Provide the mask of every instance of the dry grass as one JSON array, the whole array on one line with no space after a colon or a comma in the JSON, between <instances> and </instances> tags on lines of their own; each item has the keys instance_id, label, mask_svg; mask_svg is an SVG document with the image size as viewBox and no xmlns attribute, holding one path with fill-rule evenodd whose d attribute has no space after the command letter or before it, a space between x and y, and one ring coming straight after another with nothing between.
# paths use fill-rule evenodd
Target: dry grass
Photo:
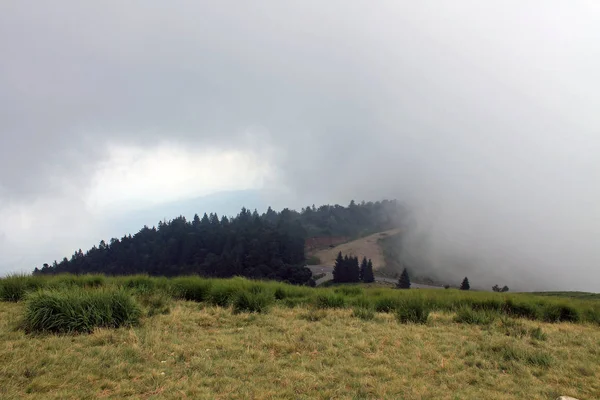
<instances>
[{"instance_id":1,"label":"dry grass","mask_svg":"<svg viewBox=\"0 0 600 400\"><path fill-rule=\"evenodd\" d=\"M379 239L386 236L391 236L399 233L400 229L388 230L390 231L381 232L339 245L335 247L318 251L313 255L319 258L321 265L334 265L337 256L340 251L345 255L351 255L359 257L360 260L364 257L373 261L374 270L385 266L385 261L383 251L378 242Z\"/></svg>"},{"instance_id":2,"label":"dry grass","mask_svg":"<svg viewBox=\"0 0 600 400\"><path fill-rule=\"evenodd\" d=\"M20 303L0 303L0 399L78 399L82 398L185 399L331 399L512 399L554 399L561 393L583 399L600 398L600 329L594 325L561 323L549 324L525 320L506 320L483 326L455 323L450 313L432 313L426 325L398 324L394 315L377 313L374 319L366 321L353 316L351 309L332 309L312 311L306 308L274 308L267 314L234 314L231 309L203 306L197 303L179 301L174 303L171 313L144 319L141 325L133 328L100 329L89 335L63 336L28 336L15 328L25 306ZM538 327L546 334L545 340L537 340L528 335L513 335L509 332L528 332ZM311 313L318 314L318 318L307 318Z\"/></svg>"}]
</instances>

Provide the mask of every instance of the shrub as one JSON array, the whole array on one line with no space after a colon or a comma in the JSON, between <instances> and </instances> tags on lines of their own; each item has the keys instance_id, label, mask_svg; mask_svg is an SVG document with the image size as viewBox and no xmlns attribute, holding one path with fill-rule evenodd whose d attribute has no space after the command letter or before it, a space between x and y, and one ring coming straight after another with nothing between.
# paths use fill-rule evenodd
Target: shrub
<instances>
[{"instance_id":1,"label":"shrub","mask_svg":"<svg viewBox=\"0 0 600 400\"><path fill-rule=\"evenodd\" d=\"M271 295L265 292L254 293L252 292L242 292L238 294L233 302L233 308L235 313L247 312L251 312L262 313L266 312L272 303L274 299Z\"/></svg>"},{"instance_id":2,"label":"shrub","mask_svg":"<svg viewBox=\"0 0 600 400\"><path fill-rule=\"evenodd\" d=\"M343 296L332 294L319 294L315 299L315 306L318 308L342 308L346 305L345 299Z\"/></svg>"},{"instance_id":3,"label":"shrub","mask_svg":"<svg viewBox=\"0 0 600 400\"><path fill-rule=\"evenodd\" d=\"M363 320L373 320L375 316L375 311L371 308L359 307L355 307L353 310L353 316L359 318Z\"/></svg>"},{"instance_id":4,"label":"shrub","mask_svg":"<svg viewBox=\"0 0 600 400\"><path fill-rule=\"evenodd\" d=\"M492 323L498 317L498 313L493 311L487 310L474 310L469 307L460 307L454 319L455 322L471 324L484 325L488 325Z\"/></svg>"},{"instance_id":5,"label":"shrub","mask_svg":"<svg viewBox=\"0 0 600 400\"><path fill-rule=\"evenodd\" d=\"M427 322L429 315L430 310L426 304L423 299L417 298L410 298L404 300L400 302L396 311L396 317L400 323L419 323L423 324Z\"/></svg>"},{"instance_id":6,"label":"shrub","mask_svg":"<svg viewBox=\"0 0 600 400\"><path fill-rule=\"evenodd\" d=\"M581 316L578 310L574 307L570 305L566 304L546 304L543 308L543 317L544 321L549 322L578 322L581 320Z\"/></svg>"},{"instance_id":7,"label":"shrub","mask_svg":"<svg viewBox=\"0 0 600 400\"><path fill-rule=\"evenodd\" d=\"M138 323L141 312L139 306L129 294L121 290L84 290L76 288L34 292L27 296L26 303L25 317L23 323L26 332L50 332L54 333L91 332L97 327L109 327L113 328L131 325Z\"/></svg>"}]
</instances>

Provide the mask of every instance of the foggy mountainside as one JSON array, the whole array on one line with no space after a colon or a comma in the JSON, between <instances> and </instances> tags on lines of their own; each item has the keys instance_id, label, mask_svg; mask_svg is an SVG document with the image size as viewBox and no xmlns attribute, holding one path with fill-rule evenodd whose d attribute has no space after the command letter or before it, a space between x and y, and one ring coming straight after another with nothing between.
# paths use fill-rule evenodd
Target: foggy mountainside
<instances>
[{"instance_id":1,"label":"foggy mountainside","mask_svg":"<svg viewBox=\"0 0 600 400\"><path fill-rule=\"evenodd\" d=\"M99 273L118 275L142 273L167 276L194 274L213 277L247 276L245 277L275 279L297 284L310 283L311 273L305 266L305 238L317 236L358 236L399 226L405 213L404 208L395 201L385 201L356 204L353 200L348 207L324 205L318 208L311 206L304 208L299 212L286 209L277 213L270 208L262 215L244 208L235 218L219 217L213 213L200 217L196 214L191 222L183 217L159 222L158 227L144 227L137 234L111 239L109 243L104 241L85 252L78 250L68 259L35 269L34 274L76 273Z\"/></svg>"}]
</instances>

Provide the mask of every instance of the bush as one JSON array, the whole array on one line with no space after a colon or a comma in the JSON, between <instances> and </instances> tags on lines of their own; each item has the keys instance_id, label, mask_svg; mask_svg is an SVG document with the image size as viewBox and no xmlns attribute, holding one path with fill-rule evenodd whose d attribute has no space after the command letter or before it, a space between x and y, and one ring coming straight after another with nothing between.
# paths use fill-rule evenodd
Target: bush
<instances>
[{"instance_id":1,"label":"bush","mask_svg":"<svg viewBox=\"0 0 600 400\"><path fill-rule=\"evenodd\" d=\"M331 294L319 294L315 300L315 306L318 308L341 308L345 307L346 302L344 297L339 295Z\"/></svg>"},{"instance_id":2,"label":"bush","mask_svg":"<svg viewBox=\"0 0 600 400\"><path fill-rule=\"evenodd\" d=\"M251 312L262 313L267 312L274 299L271 295L265 292L260 292L256 293L250 292L240 292L236 297L233 303L233 308L235 313L247 312Z\"/></svg>"},{"instance_id":3,"label":"bush","mask_svg":"<svg viewBox=\"0 0 600 400\"><path fill-rule=\"evenodd\" d=\"M28 295L26 301L25 317L23 323L24 330L30 332L73 333L71 332L87 333L92 332L95 327L108 327L113 328L132 325L138 323L141 313L139 306L129 294L122 290L84 290L76 288L35 292Z\"/></svg>"},{"instance_id":4,"label":"bush","mask_svg":"<svg viewBox=\"0 0 600 400\"><path fill-rule=\"evenodd\" d=\"M353 316L359 318L363 320L373 320L375 316L375 314L374 310L370 308L360 307L355 307L353 310Z\"/></svg>"},{"instance_id":5,"label":"bush","mask_svg":"<svg viewBox=\"0 0 600 400\"><path fill-rule=\"evenodd\" d=\"M466 306L459 309L454 319L455 322L462 323L482 325L488 325L494 322L497 317L498 317L498 313L493 311L487 310L474 310Z\"/></svg>"},{"instance_id":6,"label":"bush","mask_svg":"<svg viewBox=\"0 0 600 400\"><path fill-rule=\"evenodd\" d=\"M422 299L418 298L409 298L399 303L398 307L396 311L396 317L400 323L418 323L425 324L428 319L430 310L426 304Z\"/></svg>"}]
</instances>

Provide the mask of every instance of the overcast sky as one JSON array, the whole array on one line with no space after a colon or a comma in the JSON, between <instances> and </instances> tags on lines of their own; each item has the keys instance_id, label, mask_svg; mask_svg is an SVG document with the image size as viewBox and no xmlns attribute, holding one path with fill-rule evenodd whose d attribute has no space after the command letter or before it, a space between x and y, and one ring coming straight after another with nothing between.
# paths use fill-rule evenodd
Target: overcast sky
<instances>
[{"instance_id":1,"label":"overcast sky","mask_svg":"<svg viewBox=\"0 0 600 400\"><path fill-rule=\"evenodd\" d=\"M0 273L32 268L108 237L122 235L109 223L116 216L168 202L179 201L226 190L258 190L266 204L282 207L395 197L413 206L418 224L411 237L436 269L469 264L477 277L493 275L534 288L600 290L600 3L593 1L255 1L54 1L4 0L0 6Z\"/></svg>"}]
</instances>

